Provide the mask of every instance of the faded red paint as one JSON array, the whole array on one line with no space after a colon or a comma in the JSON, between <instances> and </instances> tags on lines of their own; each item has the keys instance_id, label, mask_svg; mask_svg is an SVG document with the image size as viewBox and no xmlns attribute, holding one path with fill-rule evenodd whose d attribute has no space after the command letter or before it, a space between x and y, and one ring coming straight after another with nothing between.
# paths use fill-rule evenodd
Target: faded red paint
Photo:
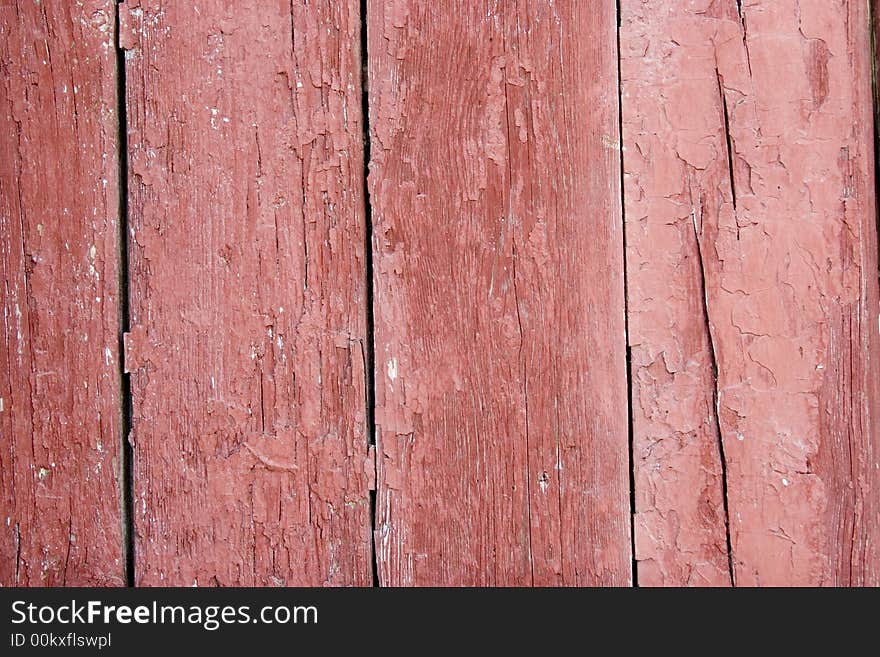
<instances>
[{"instance_id":1,"label":"faded red paint","mask_svg":"<svg viewBox=\"0 0 880 657\"><path fill-rule=\"evenodd\" d=\"M636 467L636 556L641 584L729 584L722 489L722 457L726 467L732 569L736 585L879 584L879 511L877 267L868 19L864 2L650 2L622 1L622 59L626 205Z\"/></svg>"},{"instance_id":2,"label":"faded red paint","mask_svg":"<svg viewBox=\"0 0 880 657\"><path fill-rule=\"evenodd\" d=\"M629 584L630 559L622 227L620 201L614 4L500 3L492 8L467 2L368 2L371 150L370 185L374 224L378 493L376 543L382 585L490 585Z\"/></svg>"},{"instance_id":3,"label":"faded red paint","mask_svg":"<svg viewBox=\"0 0 880 657\"><path fill-rule=\"evenodd\" d=\"M192 4L130 0L122 10L122 43L126 50L130 133L130 218L132 330L127 340L127 368L132 372L137 582L146 585L365 585L371 582L364 372L365 282L358 3L265 2L246 10L219 2Z\"/></svg>"},{"instance_id":4,"label":"faded red paint","mask_svg":"<svg viewBox=\"0 0 880 657\"><path fill-rule=\"evenodd\" d=\"M0 377L0 586L124 585L119 476L120 421L118 233L119 198L117 170L116 57L113 42L114 2L91 1L83 3L4 3L0 10L0 261L3 314Z\"/></svg>"},{"instance_id":5,"label":"faded red paint","mask_svg":"<svg viewBox=\"0 0 880 657\"><path fill-rule=\"evenodd\" d=\"M136 580L141 585L370 585L374 561L381 585L627 585L634 555L640 585L880 585L880 341L869 15L858 0L622 0L619 36L613 3L369 1L365 17L355 0L333 3L274 0L244 10L233 3L129 0L118 11L127 72L130 329L120 345L120 197L114 2L87 0L82 7L48 2L0 6L0 250L4 314L0 382L0 585L124 584L121 493L122 359L132 382ZM369 24L372 244L366 246L360 44L362 20ZM367 377L375 377L377 446L369 446ZM632 413L635 515L629 515L628 413ZM627 408L625 331L628 306L632 408ZM373 275L375 336L367 328L367 280Z\"/></svg>"}]
</instances>

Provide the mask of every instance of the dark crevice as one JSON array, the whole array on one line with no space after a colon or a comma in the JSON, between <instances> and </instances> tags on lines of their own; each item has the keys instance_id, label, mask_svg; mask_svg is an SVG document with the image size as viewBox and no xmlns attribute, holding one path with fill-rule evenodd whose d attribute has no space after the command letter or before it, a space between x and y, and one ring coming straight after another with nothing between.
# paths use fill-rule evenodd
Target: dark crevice
<instances>
[{"instance_id":1,"label":"dark crevice","mask_svg":"<svg viewBox=\"0 0 880 657\"><path fill-rule=\"evenodd\" d=\"M722 108L723 122L723 127L726 140L727 160L728 166L729 182L731 189L732 202L734 213L736 216L737 206L737 198L734 175L733 152L734 154L733 144L730 127L729 113L728 106L723 84L723 79L719 71L716 66L716 78L718 87L718 91Z\"/></svg>"},{"instance_id":2,"label":"dark crevice","mask_svg":"<svg viewBox=\"0 0 880 657\"><path fill-rule=\"evenodd\" d=\"M700 270L700 280L706 333L710 344L710 353L713 381L713 414L715 421L721 470L722 500L723 504L729 576L732 586L735 586L735 572L730 527L730 515L728 505L728 490L727 465L720 419L720 398L718 386L719 373L715 343L710 320L706 281L705 266L700 235L702 231L702 201L699 227L694 213L694 230ZM730 128L730 116L721 73L716 66L716 78L722 111L723 128L726 142L728 173L735 226L737 224L737 238L739 238L739 230L737 221L737 199L733 161L734 146Z\"/></svg>"},{"instance_id":3,"label":"dark crevice","mask_svg":"<svg viewBox=\"0 0 880 657\"><path fill-rule=\"evenodd\" d=\"M130 375L125 371L123 335L130 330L128 228L129 207L128 198L128 153L125 52L119 43L120 25L120 5L123 0L117 0L115 19L115 41L117 64L118 171L119 199L119 288L120 326L118 348L118 361L121 386L120 394L121 402L120 437L121 469L121 516L123 539L123 551L126 585L133 588L135 581L134 519L133 506L133 475L132 470L133 450L129 439L132 425L132 399Z\"/></svg>"},{"instance_id":4,"label":"dark crevice","mask_svg":"<svg viewBox=\"0 0 880 657\"><path fill-rule=\"evenodd\" d=\"M624 171L622 77L621 58L621 30L622 24L620 2L617 0L617 65L619 176L622 230L623 253L624 301L624 317L626 364L626 375L628 434L628 448L630 523L631 573L633 587L638 587L638 568L635 545L635 517L636 511L634 437L633 416L633 389L631 349L629 343L629 312L626 237L625 182Z\"/></svg>"},{"instance_id":5,"label":"dark crevice","mask_svg":"<svg viewBox=\"0 0 880 657\"><path fill-rule=\"evenodd\" d=\"M632 587L639 587L638 580L638 566L636 556L635 525L636 505L636 496L635 483L636 477L634 451L633 411L632 368L632 362L631 347L627 344L626 351L627 406L628 410L628 461L630 476L629 498L630 506L631 557ZM626 330L627 342L629 338L628 321Z\"/></svg>"},{"instance_id":6,"label":"dark crevice","mask_svg":"<svg viewBox=\"0 0 880 657\"><path fill-rule=\"evenodd\" d=\"M877 52L878 47L877 38L877 13L876 0L869 0L868 5L871 53L872 89L874 111L873 120L875 179L875 199L880 199L880 160L880 89L878 87ZM877 247L880 252L880 204L875 203L877 236ZM880 253L878 253L878 279L880 279Z\"/></svg>"},{"instance_id":7,"label":"dark crevice","mask_svg":"<svg viewBox=\"0 0 880 657\"><path fill-rule=\"evenodd\" d=\"M740 21L742 29L742 43L745 54L748 73L750 79L752 76L751 57L748 42L748 24L746 16L742 6L741 0L737 0L737 11Z\"/></svg>"},{"instance_id":8,"label":"dark crevice","mask_svg":"<svg viewBox=\"0 0 880 657\"><path fill-rule=\"evenodd\" d=\"M366 300L365 304L366 332L364 350L365 366L366 414L366 424L368 439L368 447L373 454L373 486L369 493L369 499L372 584L375 588L380 586L376 545L377 495L378 479L376 445L375 400L375 337L374 314L373 257L372 245L373 241L372 216L368 178L371 153L371 145L369 115L369 87L367 21L368 11L367 0L360 0L360 48L363 155L363 188L365 231L365 280Z\"/></svg>"},{"instance_id":9,"label":"dark crevice","mask_svg":"<svg viewBox=\"0 0 880 657\"><path fill-rule=\"evenodd\" d=\"M712 415L714 419L721 473L722 502L723 506L727 556L729 575L732 587L736 585L734 561L730 527L730 516L728 498L728 486L727 463L720 418L719 372L714 335L710 318L708 303L705 265L701 240L702 224L702 202L698 226L696 211L693 217L693 224L700 278L700 290L706 334L708 338L710 349L710 358L713 381L713 404Z\"/></svg>"}]
</instances>

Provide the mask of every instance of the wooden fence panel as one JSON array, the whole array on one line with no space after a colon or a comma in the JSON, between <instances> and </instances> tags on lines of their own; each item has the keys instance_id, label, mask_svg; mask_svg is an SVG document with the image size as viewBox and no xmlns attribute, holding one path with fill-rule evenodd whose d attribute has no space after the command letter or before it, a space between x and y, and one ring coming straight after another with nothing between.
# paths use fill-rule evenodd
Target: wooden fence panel
<instances>
[{"instance_id":1,"label":"wooden fence panel","mask_svg":"<svg viewBox=\"0 0 880 657\"><path fill-rule=\"evenodd\" d=\"M0 585L122 585L132 571L139 585L600 585L822 585L880 585L880 349L875 152L870 3L856 0L627 0L585 3L394 0L272 0L245 8L232 2L0 2L0 257L3 315L0 373ZM132 463L121 447L129 423ZM363 106L371 118L366 148Z\"/></svg>"},{"instance_id":2,"label":"wooden fence panel","mask_svg":"<svg viewBox=\"0 0 880 657\"><path fill-rule=\"evenodd\" d=\"M376 544L379 575L382 585L482 585L629 584L631 572L622 226L620 211L615 3L491 3L370 0L367 4L371 146L370 183L375 260L376 409L378 474Z\"/></svg>"},{"instance_id":3,"label":"wooden fence panel","mask_svg":"<svg viewBox=\"0 0 880 657\"><path fill-rule=\"evenodd\" d=\"M0 532L0 585L117 585L125 583L119 478L121 438L119 346L119 212L116 71L116 53L113 42L115 3L95 0L83 3L4 3L0 8L0 264L3 293L3 341L0 347Z\"/></svg>"},{"instance_id":4,"label":"wooden fence panel","mask_svg":"<svg viewBox=\"0 0 880 657\"><path fill-rule=\"evenodd\" d=\"M628 286L632 356L636 506L635 539L639 584L727 584L733 578L737 585L878 584L880 481L878 433L878 314L869 22L865 2L772 2L623 0L621 39Z\"/></svg>"},{"instance_id":5,"label":"wooden fence panel","mask_svg":"<svg viewBox=\"0 0 880 657\"><path fill-rule=\"evenodd\" d=\"M132 378L137 583L187 585L367 585L371 583L368 444L365 429L365 262L358 3L264 2L247 9L223 2L173 3L130 0L121 13L121 40L125 49L130 132L131 330L126 337L126 364Z\"/></svg>"}]
</instances>

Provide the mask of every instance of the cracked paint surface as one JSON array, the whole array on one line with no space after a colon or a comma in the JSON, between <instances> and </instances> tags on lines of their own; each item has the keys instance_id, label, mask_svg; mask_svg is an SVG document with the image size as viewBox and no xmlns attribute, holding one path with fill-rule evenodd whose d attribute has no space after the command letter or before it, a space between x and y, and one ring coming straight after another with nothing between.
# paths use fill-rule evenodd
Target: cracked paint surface
<instances>
[{"instance_id":1,"label":"cracked paint surface","mask_svg":"<svg viewBox=\"0 0 880 657\"><path fill-rule=\"evenodd\" d=\"M684 0L678 2L626 1L622 2L621 57L629 309L631 334L636 502L635 539L640 585L714 584L761 585L878 584L878 501L877 280L868 18L864 2L835 2Z\"/></svg>"},{"instance_id":2,"label":"cracked paint surface","mask_svg":"<svg viewBox=\"0 0 880 657\"><path fill-rule=\"evenodd\" d=\"M358 3L267 2L248 10L218 2L187 4L129 0L121 14L121 40L126 52L130 131L131 331L126 337L126 366L132 375L136 566L139 585L367 585L371 583L369 485L364 465L368 455L365 410L365 262Z\"/></svg>"},{"instance_id":3,"label":"cracked paint surface","mask_svg":"<svg viewBox=\"0 0 880 657\"><path fill-rule=\"evenodd\" d=\"M120 496L120 376L118 346L119 307L116 57L113 41L114 2L91 1L82 3L4 3L0 10L0 286L2 290L2 321L0 333L0 584L9 586L116 585L125 584Z\"/></svg>"}]
</instances>

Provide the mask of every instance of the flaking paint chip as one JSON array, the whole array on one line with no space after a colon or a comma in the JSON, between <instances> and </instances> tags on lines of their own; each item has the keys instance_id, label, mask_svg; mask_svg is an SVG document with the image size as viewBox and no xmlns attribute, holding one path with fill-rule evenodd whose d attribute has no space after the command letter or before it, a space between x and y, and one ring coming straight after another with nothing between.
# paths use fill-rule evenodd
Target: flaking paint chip
<instances>
[{"instance_id":1,"label":"flaking paint chip","mask_svg":"<svg viewBox=\"0 0 880 657\"><path fill-rule=\"evenodd\" d=\"M392 381L396 380L398 372L398 366L396 358L391 358L387 364L387 370L389 379Z\"/></svg>"}]
</instances>

